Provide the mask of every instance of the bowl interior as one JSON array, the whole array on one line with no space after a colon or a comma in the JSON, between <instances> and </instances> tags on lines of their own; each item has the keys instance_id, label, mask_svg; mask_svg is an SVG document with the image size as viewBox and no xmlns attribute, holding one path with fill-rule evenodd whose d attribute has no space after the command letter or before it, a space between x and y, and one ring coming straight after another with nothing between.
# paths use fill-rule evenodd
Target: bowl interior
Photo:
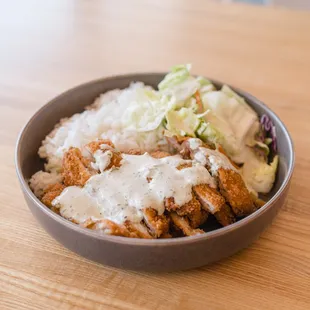
<instances>
[{"instance_id":1,"label":"bowl interior","mask_svg":"<svg viewBox=\"0 0 310 310\"><path fill-rule=\"evenodd\" d=\"M126 88L134 81L141 81L155 88L164 75L159 73L144 74L136 74L107 78L93 81L74 88L64 93L52 100L35 113L26 126L21 134L17 147L17 167L22 178L26 181L37 171L43 169L44 161L40 159L37 153L42 141L45 137L51 131L61 118L69 117L76 113L82 112L86 106L92 104L96 97L105 92L117 88ZM279 158L279 165L275 183L272 191L263 198L268 201L279 190L281 186L288 177L289 171L292 171L294 159L293 146L289 135L285 127L278 117L267 107L257 99L245 92L232 87L238 94L245 98L247 102L259 115L266 114L270 117L276 128L277 143ZM207 231L213 230L220 227L216 221L210 217L205 227ZM213 80L216 87L220 88L223 84ZM27 190L31 191L28 186Z\"/></svg>"}]
</instances>

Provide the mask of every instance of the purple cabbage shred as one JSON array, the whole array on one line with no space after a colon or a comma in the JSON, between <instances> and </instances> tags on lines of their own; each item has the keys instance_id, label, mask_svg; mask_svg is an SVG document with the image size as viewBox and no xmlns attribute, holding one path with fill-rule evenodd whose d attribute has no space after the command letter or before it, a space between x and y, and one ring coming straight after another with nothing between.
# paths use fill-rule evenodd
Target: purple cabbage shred
<instances>
[{"instance_id":1,"label":"purple cabbage shred","mask_svg":"<svg viewBox=\"0 0 310 310\"><path fill-rule=\"evenodd\" d=\"M275 127L272 122L268 115L265 114L261 116L260 122L261 124L265 133L265 136L270 137L272 140L271 146L274 153L277 151L277 144L276 131Z\"/></svg>"}]
</instances>

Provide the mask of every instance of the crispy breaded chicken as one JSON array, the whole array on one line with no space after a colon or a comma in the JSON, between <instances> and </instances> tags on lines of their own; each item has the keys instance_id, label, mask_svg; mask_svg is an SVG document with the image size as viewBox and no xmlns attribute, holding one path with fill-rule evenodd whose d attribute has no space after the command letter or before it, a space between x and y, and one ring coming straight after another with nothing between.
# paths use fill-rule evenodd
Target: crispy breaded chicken
<instances>
[{"instance_id":1,"label":"crispy breaded chicken","mask_svg":"<svg viewBox=\"0 0 310 310\"><path fill-rule=\"evenodd\" d=\"M152 238L147 229L143 224L135 224L128 221L124 221L124 225L116 224L115 222L108 220L103 219L101 220L97 220L95 221L91 219L87 219L85 222L80 224L80 226L91 229L96 230L100 230L107 234L118 236L121 236L135 238L143 238L148 239Z\"/></svg>"},{"instance_id":2,"label":"crispy breaded chicken","mask_svg":"<svg viewBox=\"0 0 310 310\"><path fill-rule=\"evenodd\" d=\"M141 150L139 149L131 149L126 152L125 153L125 154L132 155L142 155L143 154Z\"/></svg>"},{"instance_id":3,"label":"crispy breaded chicken","mask_svg":"<svg viewBox=\"0 0 310 310\"><path fill-rule=\"evenodd\" d=\"M175 202L173 197L166 198L165 201L165 207L167 211L171 212L175 212L180 216L187 216L190 222L191 226L195 228L203 224L207 220L208 216L208 212L207 212L201 208L201 205L194 195L193 194L193 198L187 203L181 206L177 205Z\"/></svg>"},{"instance_id":4,"label":"crispy breaded chicken","mask_svg":"<svg viewBox=\"0 0 310 310\"><path fill-rule=\"evenodd\" d=\"M229 206L227 206L224 197L222 197L220 193L218 193L216 189L212 188L206 184L203 184L192 187L197 197L201 204L203 209L213 214L217 219L221 225L226 226L230 224L235 222L235 218Z\"/></svg>"},{"instance_id":5,"label":"crispy breaded chicken","mask_svg":"<svg viewBox=\"0 0 310 310\"><path fill-rule=\"evenodd\" d=\"M79 186L83 186L91 176L90 169L89 170L90 161L82 156L80 149L71 147L64 155L63 160L63 171L62 173L63 177L63 181L66 186L72 186L74 185Z\"/></svg>"},{"instance_id":6,"label":"crispy breaded chicken","mask_svg":"<svg viewBox=\"0 0 310 310\"><path fill-rule=\"evenodd\" d=\"M101 145L107 145L111 147L113 150L115 147L114 145L110 140L106 139L100 139L89 143L85 146L88 151L93 154L94 153L98 150L101 149Z\"/></svg>"},{"instance_id":7,"label":"crispy breaded chicken","mask_svg":"<svg viewBox=\"0 0 310 310\"><path fill-rule=\"evenodd\" d=\"M151 156L155 158L160 159L166 157L171 156L171 154L167 152L158 150L156 151L154 151L149 153L150 155Z\"/></svg>"},{"instance_id":8,"label":"crispy breaded chicken","mask_svg":"<svg viewBox=\"0 0 310 310\"><path fill-rule=\"evenodd\" d=\"M146 226L141 223L133 223L127 220L128 221L125 221L124 225L133 236L134 234L138 237L137 238L151 239L152 237L146 227Z\"/></svg>"},{"instance_id":9,"label":"crispy breaded chicken","mask_svg":"<svg viewBox=\"0 0 310 310\"><path fill-rule=\"evenodd\" d=\"M176 213L180 216L186 216L189 220L191 227L196 228L203 224L207 219L208 215L208 213L201 209L201 205L193 193L192 195L192 199L187 203L186 203L175 210Z\"/></svg>"},{"instance_id":10,"label":"crispy breaded chicken","mask_svg":"<svg viewBox=\"0 0 310 310\"><path fill-rule=\"evenodd\" d=\"M174 212L170 212L170 217L174 225L183 232L184 235L189 236L200 234L204 233L204 231L200 229L195 229L191 227L187 219L178 215Z\"/></svg>"},{"instance_id":11,"label":"crispy breaded chicken","mask_svg":"<svg viewBox=\"0 0 310 310\"><path fill-rule=\"evenodd\" d=\"M143 210L144 220L144 221L150 232L155 238L157 238L168 233L169 229L169 220L164 214L160 215L158 215L157 211L151 208L147 208Z\"/></svg>"},{"instance_id":12,"label":"crispy breaded chicken","mask_svg":"<svg viewBox=\"0 0 310 310\"><path fill-rule=\"evenodd\" d=\"M258 209L265 205L266 202L263 200L257 197L253 194L251 192L251 196L253 200L255 207Z\"/></svg>"},{"instance_id":13,"label":"crispy breaded chicken","mask_svg":"<svg viewBox=\"0 0 310 310\"><path fill-rule=\"evenodd\" d=\"M202 206L205 210L213 214L219 211L225 203L225 201L224 197L222 197L220 193L218 193L216 189L212 188L207 184L201 184L199 185L193 186L193 190L196 195Z\"/></svg>"},{"instance_id":14,"label":"crispy breaded chicken","mask_svg":"<svg viewBox=\"0 0 310 310\"><path fill-rule=\"evenodd\" d=\"M44 194L41 200L45 205L51 208L53 207L52 205L52 201L58 196L60 195L65 188L66 187L62 184L60 183L56 183L49 186L45 189Z\"/></svg>"},{"instance_id":15,"label":"crispy breaded chicken","mask_svg":"<svg viewBox=\"0 0 310 310\"><path fill-rule=\"evenodd\" d=\"M240 174L233 170L219 168L218 171L219 186L222 194L226 199L232 208L232 209L236 216L244 216L248 215L252 213L256 210L252 197L245 184Z\"/></svg>"},{"instance_id":16,"label":"crispy breaded chicken","mask_svg":"<svg viewBox=\"0 0 310 310\"><path fill-rule=\"evenodd\" d=\"M143 209L143 220L139 223L134 223L127 220L122 225L106 219L97 220L89 219L82 223L69 219L73 222L87 228L100 231L106 234L135 238L168 238L182 236L189 236L204 233L199 227L207 221L209 213L213 214L219 223L224 226L234 223L236 219L235 216L244 216L250 214L263 205L263 201L251 195L240 174L229 165L231 169L217 168L215 172L210 170L218 185L218 190L206 184L200 184L192 187L192 200L182 205L176 204L177 199L170 197L165 198L164 202L165 210L164 214L159 215L157 211L150 207ZM78 186L83 187L89 178L98 170L102 172L113 167L120 167L123 158L121 152L117 151L111 141L102 139L88 143L85 147L93 157L93 161L83 156L80 149L72 147L63 156L63 184L57 183L50 186L46 189L42 198L42 202L59 214L59 207L52 207L52 201L68 186ZM170 142L184 159L190 159L182 162L176 169L180 170L189 168L196 164L194 157L196 148L190 149L189 137L171 137ZM160 159L173 154L163 151L157 150L149 153L153 158ZM140 149L132 149L122 154L143 155ZM98 168L99 164L107 158L106 164ZM208 170L212 168L202 162L203 167ZM211 148L203 143L202 147ZM151 178L146 178L150 182Z\"/></svg>"},{"instance_id":17,"label":"crispy breaded chicken","mask_svg":"<svg viewBox=\"0 0 310 310\"><path fill-rule=\"evenodd\" d=\"M223 226L227 226L234 223L236 220L236 219L230 207L226 204L224 204L219 211L214 213L214 215L218 222Z\"/></svg>"},{"instance_id":18,"label":"crispy breaded chicken","mask_svg":"<svg viewBox=\"0 0 310 310\"><path fill-rule=\"evenodd\" d=\"M160 237L162 239L166 239L174 237L171 235L173 234L168 233L165 234Z\"/></svg>"},{"instance_id":19,"label":"crispy breaded chicken","mask_svg":"<svg viewBox=\"0 0 310 310\"><path fill-rule=\"evenodd\" d=\"M201 210L201 206L199 202L194 195L193 195L192 199L188 202L181 206L180 206L175 210L178 215L182 216L189 215Z\"/></svg>"},{"instance_id":20,"label":"crispy breaded chicken","mask_svg":"<svg viewBox=\"0 0 310 310\"><path fill-rule=\"evenodd\" d=\"M180 170L192 167L192 163L190 162L186 163L183 163L178 166L177 167L178 170Z\"/></svg>"},{"instance_id":21,"label":"crispy breaded chicken","mask_svg":"<svg viewBox=\"0 0 310 310\"><path fill-rule=\"evenodd\" d=\"M166 210L170 212L170 211L174 211L178 209L180 206L176 204L174 198L172 197L167 197L169 198L165 198L164 205Z\"/></svg>"},{"instance_id":22,"label":"crispy breaded chicken","mask_svg":"<svg viewBox=\"0 0 310 310\"><path fill-rule=\"evenodd\" d=\"M97 221L96 221L91 225L88 226L88 228L95 230L99 230L106 234L117 236L130 237L136 237L136 235L131 233L130 232L125 226L118 224L117 224L114 222L106 219L102 219Z\"/></svg>"},{"instance_id":23,"label":"crispy breaded chicken","mask_svg":"<svg viewBox=\"0 0 310 310\"><path fill-rule=\"evenodd\" d=\"M112 156L111 156L109 165L104 169L106 170L110 169L113 167L119 167L121 166L122 156L120 152L116 151L113 143L109 140L106 140L102 139L100 140L94 141L86 145L85 148L92 154L93 154L98 150L102 150L103 153L107 151L108 151L112 152ZM107 148L102 148L101 146L106 144Z\"/></svg>"},{"instance_id":24,"label":"crispy breaded chicken","mask_svg":"<svg viewBox=\"0 0 310 310\"><path fill-rule=\"evenodd\" d=\"M208 212L202 209L198 210L194 210L196 211L186 216L189 220L190 224L192 228L197 228L202 225L207 221L208 217Z\"/></svg>"}]
</instances>

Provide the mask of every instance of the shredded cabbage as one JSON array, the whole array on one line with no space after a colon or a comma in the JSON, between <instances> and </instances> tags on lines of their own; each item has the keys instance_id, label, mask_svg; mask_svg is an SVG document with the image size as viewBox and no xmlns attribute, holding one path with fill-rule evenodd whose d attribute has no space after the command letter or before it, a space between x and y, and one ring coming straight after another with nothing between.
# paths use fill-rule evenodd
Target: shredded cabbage
<instances>
[{"instance_id":1,"label":"shredded cabbage","mask_svg":"<svg viewBox=\"0 0 310 310\"><path fill-rule=\"evenodd\" d=\"M195 77L190 74L191 65L179 65L172 68L171 70L158 85L158 91L146 86L135 89L126 100L129 104L122 118L122 122L125 128L135 130L141 133L151 131L165 131L165 135L171 136L176 135L197 137L208 143L222 146L225 151L236 163L243 164L243 175L247 184L257 192L266 192L270 190L275 178L278 158L274 157L272 163L268 166L268 158L272 158L270 154L270 147L275 148L275 128L269 118L265 115L260 121L255 111L247 104L245 100L225 84L219 91L208 79L201 77Z\"/></svg>"},{"instance_id":2,"label":"shredded cabbage","mask_svg":"<svg viewBox=\"0 0 310 310\"><path fill-rule=\"evenodd\" d=\"M172 68L170 73L167 74L163 80L159 83L158 88L161 93L167 95L174 96L177 102L184 101L189 98L199 89L201 85L197 79L191 76L190 73L191 65L187 64L188 65L179 65Z\"/></svg>"},{"instance_id":3,"label":"shredded cabbage","mask_svg":"<svg viewBox=\"0 0 310 310\"><path fill-rule=\"evenodd\" d=\"M193 109L185 108L181 108L181 109L177 111L173 110L168 111L166 115L167 123L167 129L173 133L176 134L183 136L187 136L196 137L195 132L198 127L200 123L200 121L196 114L191 110Z\"/></svg>"}]
</instances>

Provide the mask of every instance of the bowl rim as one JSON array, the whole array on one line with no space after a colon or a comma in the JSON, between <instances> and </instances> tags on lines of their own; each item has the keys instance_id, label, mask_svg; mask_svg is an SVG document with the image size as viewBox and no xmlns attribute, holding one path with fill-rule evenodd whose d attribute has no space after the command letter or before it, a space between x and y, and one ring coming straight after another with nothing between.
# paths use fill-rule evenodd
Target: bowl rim
<instances>
[{"instance_id":1,"label":"bowl rim","mask_svg":"<svg viewBox=\"0 0 310 310\"><path fill-rule=\"evenodd\" d=\"M50 100L35 112L30 118L19 133L15 149L15 168L21 187L23 191L36 207L57 222L78 233L86 235L89 237L112 243L141 246L168 246L201 242L207 239L213 239L230 232L238 229L250 223L273 207L274 203L279 199L289 184L293 173L295 162L295 158L294 145L291 137L286 127L277 114L256 97L238 88L211 78L208 78L212 83L220 85L227 85L246 99L248 98L265 110L274 118L278 121L284 133L289 145L289 151L291 155L291 161L289 162L287 174L278 190L264 206L250 215L228 226L213 230L200 235L190 236L179 238L155 239L143 239L106 235L77 225L69 221L51 210L40 201L34 194L30 188L26 179L23 175L21 168L20 155L21 152L20 145L27 129L40 113L46 109L56 101L80 88L83 88L96 83L103 83L112 80L130 79L137 82L139 77L152 76L164 76L168 72L139 72L127 74L109 76L92 80L88 82L77 85L67 90Z\"/></svg>"}]
</instances>

